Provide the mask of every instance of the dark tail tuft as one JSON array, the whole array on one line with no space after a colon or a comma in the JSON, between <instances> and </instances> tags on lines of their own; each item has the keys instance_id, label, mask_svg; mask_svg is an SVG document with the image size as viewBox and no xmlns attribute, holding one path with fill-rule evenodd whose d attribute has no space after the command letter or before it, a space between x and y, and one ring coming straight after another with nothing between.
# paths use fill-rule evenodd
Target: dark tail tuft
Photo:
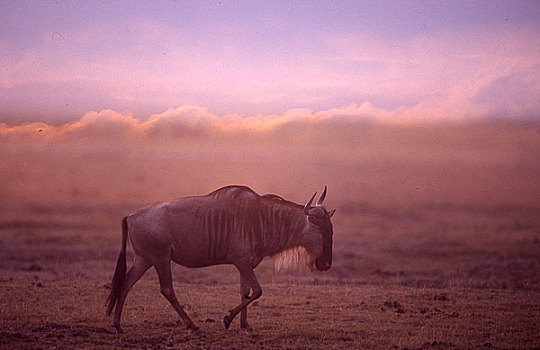
<instances>
[{"instance_id":1,"label":"dark tail tuft","mask_svg":"<svg viewBox=\"0 0 540 350\"><path fill-rule=\"evenodd\" d=\"M122 221L122 246L121 251L118 257L117 263L112 281L112 286L111 290L107 299L107 309L106 314L109 316L115 306L123 286L126 274L127 267L126 260L126 250L128 229L127 226L127 217L124 217Z\"/></svg>"}]
</instances>

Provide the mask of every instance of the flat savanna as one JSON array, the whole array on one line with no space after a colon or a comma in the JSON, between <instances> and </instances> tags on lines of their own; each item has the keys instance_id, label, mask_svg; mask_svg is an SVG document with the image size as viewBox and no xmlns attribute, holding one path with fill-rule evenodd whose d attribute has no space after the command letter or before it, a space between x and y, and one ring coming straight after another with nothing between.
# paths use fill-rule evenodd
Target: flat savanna
<instances>
[{"instance_id":1,"label":"flat savanna","mask_svg":"<svg viewBox=\"0 0 540 350\"><path fill-rule=\"evenodd\" d=\"M328 134L325 143L335 145L331 149L308 137L287 143L275 138L242 140L248 147L233 139L191 140L168 144L37 142L2 142L3 154L0 171L0 348L197 348L386 349L532 349L540 347L540 147L539 127L474 126L420 128L363 126L357 139ZM161 296L155 271L151 268L128 295L123 316L124 334L117 334L105 314L105 304L121 242L121 218L134 209L154 201L209 192L225 184L246 184L261 194L273 192L300 203L328 184L327 206L338 210L334 218L334 244L333 269L323 273L312 273L302 266L277 273L269 257L256 270L264 295L248 308L252 332L242 331L236 318L228 331L223 328L223 316L240 301L238 272L230 266L189 269L172 264L177 297L202 331L188 332L168 302ZM128 267L132 255L128 246Z\"/></svg>"}]
</instances>

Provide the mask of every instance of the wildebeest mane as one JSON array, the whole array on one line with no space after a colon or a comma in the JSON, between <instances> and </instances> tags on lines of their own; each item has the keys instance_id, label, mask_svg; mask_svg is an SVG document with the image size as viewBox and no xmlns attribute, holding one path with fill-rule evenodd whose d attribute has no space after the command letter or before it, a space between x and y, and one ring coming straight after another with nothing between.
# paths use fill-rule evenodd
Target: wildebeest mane
<instances>
[{"instance_id":1,"label":"wildebeest mane","mask_svg":"<svg viewBox=\"0 0 540 350\"><path fill-rule=\"evenodd\" d=\"M282 197L278 195L272 194L266 194L261 197L263 198L277 203L286 205L290 207L303 209L304 206L287 200Z\"/></svg>"},{"instance_id":2,"label":"wildebeest mane","mask_svg":"<svg viewBox=\"0 0 540 350\"><path fill-rule=\"evenodd\" d=\"M208 196L216 198L225 198L234 200L247 199L247 198L252 199L259 199L262 197L259 195L250 188L246 186L242 185L230 185L218 189L212 192L207 195Z\"/></svg>"},{"instance_id":3,"label":"wildebeest mane","mask_svg":"<svg viewBox=\"0 0 540 350\"><path fill-rule=\"evenodd\" d=\"M259 199L267 200L274 203L284 205L292 208L299 209L303 209L305 206L287 200L280 196L275 194L265 194L261 196L254 191L250 188L246 186L242 185L230 185L218 189L208 194L208 196L212 196L217 197L227 196L232 199L237 199L249 197Z\"/></svg>"}]
</instances>

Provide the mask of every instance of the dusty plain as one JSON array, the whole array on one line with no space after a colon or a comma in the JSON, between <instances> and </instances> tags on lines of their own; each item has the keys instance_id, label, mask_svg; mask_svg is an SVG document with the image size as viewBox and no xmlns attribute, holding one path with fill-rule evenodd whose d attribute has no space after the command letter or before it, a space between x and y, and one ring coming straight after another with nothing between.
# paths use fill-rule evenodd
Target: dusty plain
<instances>
[{"instance_id":1,"label":"dusty plain","mask_svg":"<svg viewBox=\"0 0 540 350\"><path fill-rule=\"evenodd\" d=\"M0 137L0 348L133 348L244 349L540 349L540 134L538 124L502 123L418 126L321 124L303 130L303 126L261 134L205 134L174 139L130 140L115 137L80 140ZM116 335L104 307L120 244L120 219L134 209L154 201L208 192L225 184L247 184L260 193L276 193L296 202L305 202L313 192L328 184L327 206L337 209L334 224L334 266L329 272L312 274L301 267L291 271L275 272L271 257L255 270L263 287L263 297L248 309L253 332L240 331L237 319L226 331L221 319L239 300L238 274L230 265L191 270L176 265L173 270L177 295L202 332L188 332L160 293L155 271L150 270L129 294L123 319L125 334Z\"/></svg>"}]
</instances>

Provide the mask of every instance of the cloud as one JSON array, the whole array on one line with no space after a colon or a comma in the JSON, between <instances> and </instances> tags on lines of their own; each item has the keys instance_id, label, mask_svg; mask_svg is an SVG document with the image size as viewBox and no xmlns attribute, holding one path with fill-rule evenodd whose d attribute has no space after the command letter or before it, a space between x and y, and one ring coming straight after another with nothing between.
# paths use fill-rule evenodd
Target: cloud
<instances>
[{"instance_id":1,"label":"cloud","mask_svg":"<svg viewBox=\"0 0 540 350\"><path fill-rule=\"evenodd\" d=\"M373 122L406 124L411 123L437 122L443 120L467 120L473 118L499 117L516 118L538 118L540 87L540 64L533 58L529 60L516 60L512 66L505 62L500 70L491 68L477 76L463 77L457 80L454 85L427 95L415 103L383 108L377 106L366 100L360 104L352 103L336 108L324 109L317 111L307 108L292 109L280 114L258 114L249 116L238 114L230 114L218 115L201 106L195 105L187 105L169 109L145 119L135 116L130 112L120 112L109 109L85 113L80 120L66 123L57 126L39 122L17 125L0 124L0 138L4 139L56 141L64 140L93 142L102 141L110 142L132 140L180 140L208 135L228 135L240 133L258 135L275 133L297 133L306 128L313 128L322 122L353 123Z\"/></svg>"},{"instance_id":2,"label":"cloud","mask_svg":"<svg viewBox=\"0 0 540 350\"><path fill-rule=\"evenodd\" d=\"M78 121L62 124L58 126L47 124L42 122L11 126L4 124L0 124L0 138L12 140L29 141L55 141L78 140L91 142L95 141L112 140L122 138L131 134L135 131L138 126L138 121L131 116L123 114L110 110L106 110L99 112L88 112Z\"/></svg>"},{"instance_id":3,"label":"cloud","mask_svg":"<svg viewBox=\"0 0 540 350\"><path fill-rule=\"evenodd\" d=\"M414 116L423 119L443 118L462 119L473 117L490 117L492 113L511 112L510 117L523 117L530 114L531 107L537 106L537 84L524 76L518 78L521 82L512 82L516 93L510 98L504 98L506 107L503 111L495 100L477 98L481 90L496 81L503 82L508 75L516 75L516 70L528 72L534 77L538 77L537 68L540 63L540 44L537 26L508 27L508 25L493 25L489 28L455 29L449 31L444 28L425 32L397 41L393 38L372 37L364 33L344 33L337 35L330 34L326 41L329 48L338 53L335 66L340 70L342 86L348 85L350 96L364 96L381 108L387 110L393 109L407 119Z\"/></svg>"},{"instance_id":4,"label":"cloud","mask_svg":"<svg viewBox=\"0 0 540 350\"><path fill-rule=\"evenodd\" d=\"M98 112L88 112L80 120L56 126L43 123L33 123L11 126L4 124L0 124L0 138L6 139L54 141L81 141L86 142L142 140L181 140L209 135L233 135L244 134L261 135L281 132L287 128L294 132L300 133L305 127L316 125L323 121L334 120L343 122L347 121L374 120L385 117L387 113L376 109L367 102L359 106L351 105L339 108L315 112L309 109L292 109L282 114L266 115L243 116L234 114L219 116L200 106L183 106L155 114L145 120L138 119L130 113L122 113L111 110L105 110Z\"/></svg>"},{"instance_id":5,"label":"cloud","mask_svg":"<svg viewBox=\"0 0 540 350\"><path fill-rule=\"evenodd\" d=\"M211 135L253 135L258 136L284 134L301 134L304 130L316 128L329 122L346 124L371 122L390 123L401 123L423 120L418 115L430 115L420 106L390 110L378 109L367 101L360 105L352 104L338 108L319 111L308 109L293 109L281 114L245 116L233 114L219 116L200 106L183 106L155 114L144 120L137 118L130 113L123 113L111 110L85 113L80 120L55 126L44 123L33 123L11 126L0 123L0 139L27 141L71 141L94 142L147 141L160 140L177 141Z\"/></svg>"},{"instance_id":6,"label":"cloud","mask_svg":"<svg viewBox=\"0 0 540 350\"><path fill-rule=\"evenodd\" d=\"M148 136L153 137L169 138L184 137L201 136L214 128L216 123L217 117L209 112L204 108L199 106L185 106L174 109L170 109L162 113L153 115L145 122L140 124L143 133Z\"/></svg>"},{"instance_id":7,"label":"cloud","mask_svg":"<svg viewBox=\"0 0 540 350\"><path fill-rule=\"evenodd\" d=\"M427 31L400 38L373 35L353 29L343 33L329 32L314 45L291 51L276 47L259 51L235 38L232 43L216 40L208 43L190 38L185 29L143 18L125 20L110 28L97 22L62 33L63 39L51 32L32 48L0 57L0 65L10 68L0 73L0 116L13 119L19 117L28 120L47 120L47 115L58 114L58 119L81 115L89 110L129 110L139 118L172 106L199 105L218 112L220 116L184 107L167 110L146 120L147 129L144 135L189 135L206 132L213 123L229 130L267 129L282 123L298 112L298 106L328 113L333 107L345 106L359 115L380 120L402 119L404 123L414 120L459 119L508 114L515 117L530 115L537 107L537 83L529 81L520 71L533 73L540 63L540 56L537 26L530 28L525 25L509 29L503 26L491 26L489 30L481 29ZM505 95L510 85L515 94ZM318 113L303 111L304 116ZM0 49L9 47L0 41ZM86 127L98 128L98 123Z\"/></svg>"},{"instance_id":8,"label":"cloud","mask_svg":"<svg viewBox=\"0 0 540 350\"><path fill-rule=\"evenodd\" d=\"M68 136L72 138L87 138L92 139L103 138L112 139L121 137L131 134L138 126L138 121L129 114L123 114L110 110L105 110L98 112L88 112L78 121L61 126L58 130L59 134L63 136Z\"/></svg>"},{"instance_id":9,"label":"cloud","mask_svg":"<svg viewBox=\"0 0 540 350\"><path fill-rule=\"evenodd\" d=\"M45 123L39 122L34 123L30 123L22 125L14 126L9 126L4 123L0 123L0 140L13 141L25 141L46 140L50 140L51 137L56 137L58 133L57 127L52 126Z\"/></svg>"},{"instance_id":10,"label":"cloud","mask_svg":"<svg viewBox=\"0 0 540 350\"><path fill-rule=\"evenodd\" d=\"M474 98L474 102L485 107L489 115L497 117L525 117L532 118L540 116L540 64L536 64L525 68L519 68L495 78L481 87Z\"/></svg>"}]
</instances>

